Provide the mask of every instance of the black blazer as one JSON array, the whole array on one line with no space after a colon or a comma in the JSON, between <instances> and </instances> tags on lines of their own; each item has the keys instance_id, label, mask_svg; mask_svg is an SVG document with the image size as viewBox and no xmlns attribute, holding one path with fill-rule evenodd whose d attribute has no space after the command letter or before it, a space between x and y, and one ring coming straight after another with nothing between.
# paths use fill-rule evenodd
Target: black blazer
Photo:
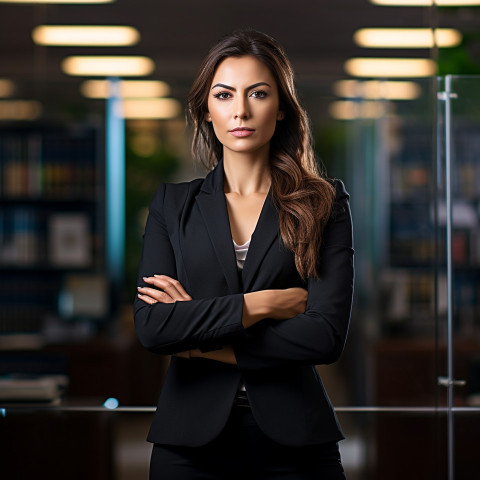
<instances>
[{"instance_id":1,"label":"black blazer","mask_svg":"<svg viewBox=\"0 0 480 480\"><path fill-rule=\"evenodd\" d=\"M162 274L178 279L193 299L192 301L149 305L137 298L134 305L137 336L145 347L158 354L171 354L196 348L206 351L215 349L224 344L233 344L238 367L210 360L172 358L148 437L151 442L175 445L197 446L206 444L218 435L226 423L240 382L245 384L254 417L265 434L281 444L302 445L341 440L343 435L315 366L335 362L342 352L348 331L353 290L353 257L351 220L347 194L342 183L335 180L336 198L334 213L326 228L320 254L319 278L304 283L296 271L293 254L284 247L280 239L278 215L268 194L255 229L242 273L237 269L224 192L223 166L222 161L206 178L180 184L162 184L150 205L139 272L139 285L145 285L141 277ZM284 289L290 287L303 287L309 289L306 312L284 321L264 320L247 330L242 325L243 293L267 289Z\"/></svg>"}]
</instances>

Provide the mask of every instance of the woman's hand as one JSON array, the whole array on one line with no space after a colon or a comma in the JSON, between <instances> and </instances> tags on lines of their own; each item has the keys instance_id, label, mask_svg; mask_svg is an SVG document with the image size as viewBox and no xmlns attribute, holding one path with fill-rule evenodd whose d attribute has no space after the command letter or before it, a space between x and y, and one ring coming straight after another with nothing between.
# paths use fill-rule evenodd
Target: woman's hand
<instances>
[{"instance_id":1,"label":"woman's hand","mask_svg":"<svg viewBox=\"0 0 480 480\"><path fill-rule=\"evenodd\" d=\"M269 318L280 320L293 317L301 313L305 313L308 293L306 289L300 288L290 288L282 290L275 290L273 296L272 311Z\"/></svg>"},{"instance_id":2,"label":"woman's hand","mask_svg":"<svg viewBox=\"0 0 480 480\"><path fill-rule=\"evenodd\" d=\"M152 286L144 287L137 287L139 298L149 304L162 303L173 303L179 301L188 301L192 300L179 281L165 275L155 275L152 277L144 277L143 281ZM232 346L228 345L218 350L207 352L201 352L200 349L196 349L175 353L174 356L186 359L197 358L204 358L230 364L236 364L236 360Z\"/></svg>"},{"instance_id":3,"label":"woman's hand","mask_svg":"<svg viewBox=\"0 0 480 480\"><path fill-rule=\"evenodd\" d=\"M138 297L145 302L149 304L160 303L173 303L179 301L188 301L192 300L179 281L165 275L155 275L152 277L143 277L144 282L153 286L151 287L137 287L138 292Z\"/></svg>"},{"instance_id":4,"label":"woman's hand","mask_svg":"<svg viewBox=\"0 0 480 480\"><path fill-rule=\"evenodd\" d=\"M247 328L255 324L265 318L270 318L280 320L291 318L301 313L305 312L308 293L304 288L289 288L281 290L265 290L249 293L244 295L244 306L242 320L244 327Z\"/></svg>"}]
</instances>

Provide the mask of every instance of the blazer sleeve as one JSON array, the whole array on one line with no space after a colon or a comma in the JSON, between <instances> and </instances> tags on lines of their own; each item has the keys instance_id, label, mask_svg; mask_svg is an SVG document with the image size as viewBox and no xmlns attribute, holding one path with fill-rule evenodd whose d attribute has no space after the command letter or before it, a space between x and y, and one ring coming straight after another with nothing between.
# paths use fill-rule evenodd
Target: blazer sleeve
<instances>
[{"instance_id":1,"label":"blazer sleeve","mask_svg":"<svg viewBox=\"0 0 480 480\"><path fill-rule=\"evenodd\" d=\"M196 348L206 351L217 348L219 344L230 342L245 335L245 330L242 324L243 300L243 293L204 299L194 299L190 301L167 304L157 303L150 305L136 297L134 303L134 319L137 335L142 345L154 353L171 354ZM139 269L138 286L147 286L142 278L159 274L163 274L177 279L176 260L164 217L165 183L159 189L149 208L149 214L144 232L142 254Z\"/></svg>"},{"instance_id":2,"label":"blazer sleeve","mask_svg":"<svg viewBox=\"0 0 480 480\"><path fill-rule=\"evenodd\" d=\"M319 278L309 280L307 285L308 293L306 312L284 321L268 320L259 326L255 334L234 344L234 349L238 365L241 370L250 370L281 366L287 364L327 364L335 362L340 356L343 350L349 326L353 293L353 283L354 277L352 224L347 194L341 182L337 182L337 194L334 214L325 230L323 244L320 251L320 259Z\"/></svg>"}]
</instances>

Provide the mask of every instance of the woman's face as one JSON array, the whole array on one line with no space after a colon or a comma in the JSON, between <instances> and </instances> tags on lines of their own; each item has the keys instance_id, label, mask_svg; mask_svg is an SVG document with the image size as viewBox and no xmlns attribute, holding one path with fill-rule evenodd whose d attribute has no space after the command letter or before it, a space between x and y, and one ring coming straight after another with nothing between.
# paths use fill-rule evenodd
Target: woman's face
<instances>
[{"instance_id":1,"label":"woman's face","mask_svg":"<svg viewBox=\"0 0 480 480\"><path fill-rule=\"evenodd\" d=\"M277 121L282 119L284 115L279 106L279 96L276 81L267 66L252 56L228 57L219 64L215 72L208 96L208 112L205 119L212 123L215 134L224 147L224 155L229 151L243 153L257 153L262 150L269 151L269 144L275 130Z\"/></svg>"}]
</instances>

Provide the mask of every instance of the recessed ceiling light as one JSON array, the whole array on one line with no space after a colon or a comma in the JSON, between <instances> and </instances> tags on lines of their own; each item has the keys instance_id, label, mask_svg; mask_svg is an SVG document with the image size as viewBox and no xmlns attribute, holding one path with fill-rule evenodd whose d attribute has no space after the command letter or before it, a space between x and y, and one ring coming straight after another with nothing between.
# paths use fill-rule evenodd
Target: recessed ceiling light
<instances>
[{"instance_id":1,"label":"recessed ceiling light","mask_svg":"<svg viewBox=\"0 0 480 480\"><path fill-rule=\"evenodd\" d=\"M55 46L125 46L137 44L141 36L136 28L128 26L81 26L39 25L32 32L32 37L35 43L40 45Z\"/></svg>"},{"instance_id":2,"label":"recessed ceiling light","mask_svg":"<svg viewBox=\"0 0 480 480\"><path fill-rule=\"evenodd\" d=\"M0 120L16 120L21 121L30 120L34 120L40 117L42 113L42 106L40 102L28 100L4 100L0 102Z\"/></svg>"},{"instance_id":3,"label":"recessed ceiling light","mask_svg":"<svg viewBox=\"0 0 480 480\"><path fill-rule=\"evenodd\" d=\"M480 5L480 0L434 0L434 3L438 6L469 6Z\"/></svg>"},{"instance_id":4,"label":"recessed ceiling light","mask_svg":"<svg viewBox=\"0 0 480 480\"><path fill-rule=\"evenodd\" d=\"M393 107L387 105L383 102L368 101L356 102L348 100L333 101L329 106L329 115L335 119L342 120L367 119L378 119L390 112Z\"/></svg>"},{"instance_id":5,"label":"recessed ceiling light","mask_svg":"<svg viewBox=\"0 0 480 480\"><path fill-rule=\"evenodd\" d=\"M112 3L117 0L0 0L0 3L11 3L34 4L93 4Z\"/></svg>"},{"instance_id":6,"label":"recessed ceiling light","mask_svg":"<svg viewBox=\"0 0 480 480\"><path fill-rule=\"evenodd\" d=\"M431 48L436 45L441 48L458 46L462 40L462 36L460 32L454 29L440 28L435 30L428 28L364 28L356 31L353 37L355 43L361 47L376 48Z\"/></svg>"},{"instance_id":7,"label":"recessed ceiling light","mask_svg":"<svg viewBox=\"0 0 480 480\"><path fill-rule=\"evenodd\" d=\"M345 101L335 101L329 104L328 109L331 117L338 120L353 120L357 117L357 113L359 106L355 102L351 101Z\"/></svg>"},{"instance_id":8,"label":"recessed ceiling light","mask_svg":"<svg viewBox=\"0 0 480 480\"><path fill-rule=\"evenodd\" d=\"M371 3L379 5L392 6L431 6L435 5L440 6L469 6L480 5L480 0L370 0Z\"/></svg>"},{"instance_id":9,"label":"recessed ceiling light","mask_svg":"<svg viewBox=\"0 0 480 480\"><path fill-rule=\"evenodd\" d=\"M387 78L406 77L410 78L417 77L424 77L434 75L436 71L436 64L432 59L416 58L353 58L346 61L344 67L346 72L350 75L360 77Z\"/></svg>"},{"instance_id":10,"label":"recessed ceiling light","mask_svg":"<svg viewBox=\"0 0 480 480\"><path fill-rule=\"evenodd\" d=\"M13 95L15 90L15 86L14 82L11 81L6 79L0 79L0 97L9 97Z\"/></svg>"},{"instance_id":11,"label":"recessed ceiling light","mask_svg":"<svg viewBox=\"0 0 480 480\"><path fill-rule=\"evenodd\" d=\"M417 83L408 81L385 81L373 80L369 81L347 80L336 81L333 87L333 91L337 96L347 98L362 98L372 100L388 99L389 100L412 100L418 98L421 93L421 88Z\"/></svg>"},{"instance_id":12,"label":"recessed ceiling light","mask_svg":"<svg viewBox=\"0 0 480 480\"><path fill-rule=\"evenodd\" d=\"M135 56L72 56L64 59L62 63L62 70L66 73L72 75L89 76L143 76L152 73L155 67L154 61L147 57Z\"/></svg>"},{"instance_id":13,"label":"recessed ceiling light","mask_svg":"<svg viewBox=\"0 0 480 480\"><path fill-rule=\"evenodd\" d=\"M167 83L160 81L142 81L132 80L130 81L120 81L120 95L124 98L160 97L164 97L170 95L170 88ZM86 80L80 87L81 92L85 97L92 98L106 98L110 96L110 86L108 80Z\"/></svg>"},{"instance_id":14,"label":"recessed ceiling light","mask_svg":"<svg viewBox=\"0 0 480 480\"><path fill-rule=\"evenodd\" d=\"M122 102L123 112L123 117L126 119L165 119L174 118L180 115L181 111L181 104L177 100L169 98L159 98L155 99L134 99L127 99Z\"/></svg>"}]
</instances>

